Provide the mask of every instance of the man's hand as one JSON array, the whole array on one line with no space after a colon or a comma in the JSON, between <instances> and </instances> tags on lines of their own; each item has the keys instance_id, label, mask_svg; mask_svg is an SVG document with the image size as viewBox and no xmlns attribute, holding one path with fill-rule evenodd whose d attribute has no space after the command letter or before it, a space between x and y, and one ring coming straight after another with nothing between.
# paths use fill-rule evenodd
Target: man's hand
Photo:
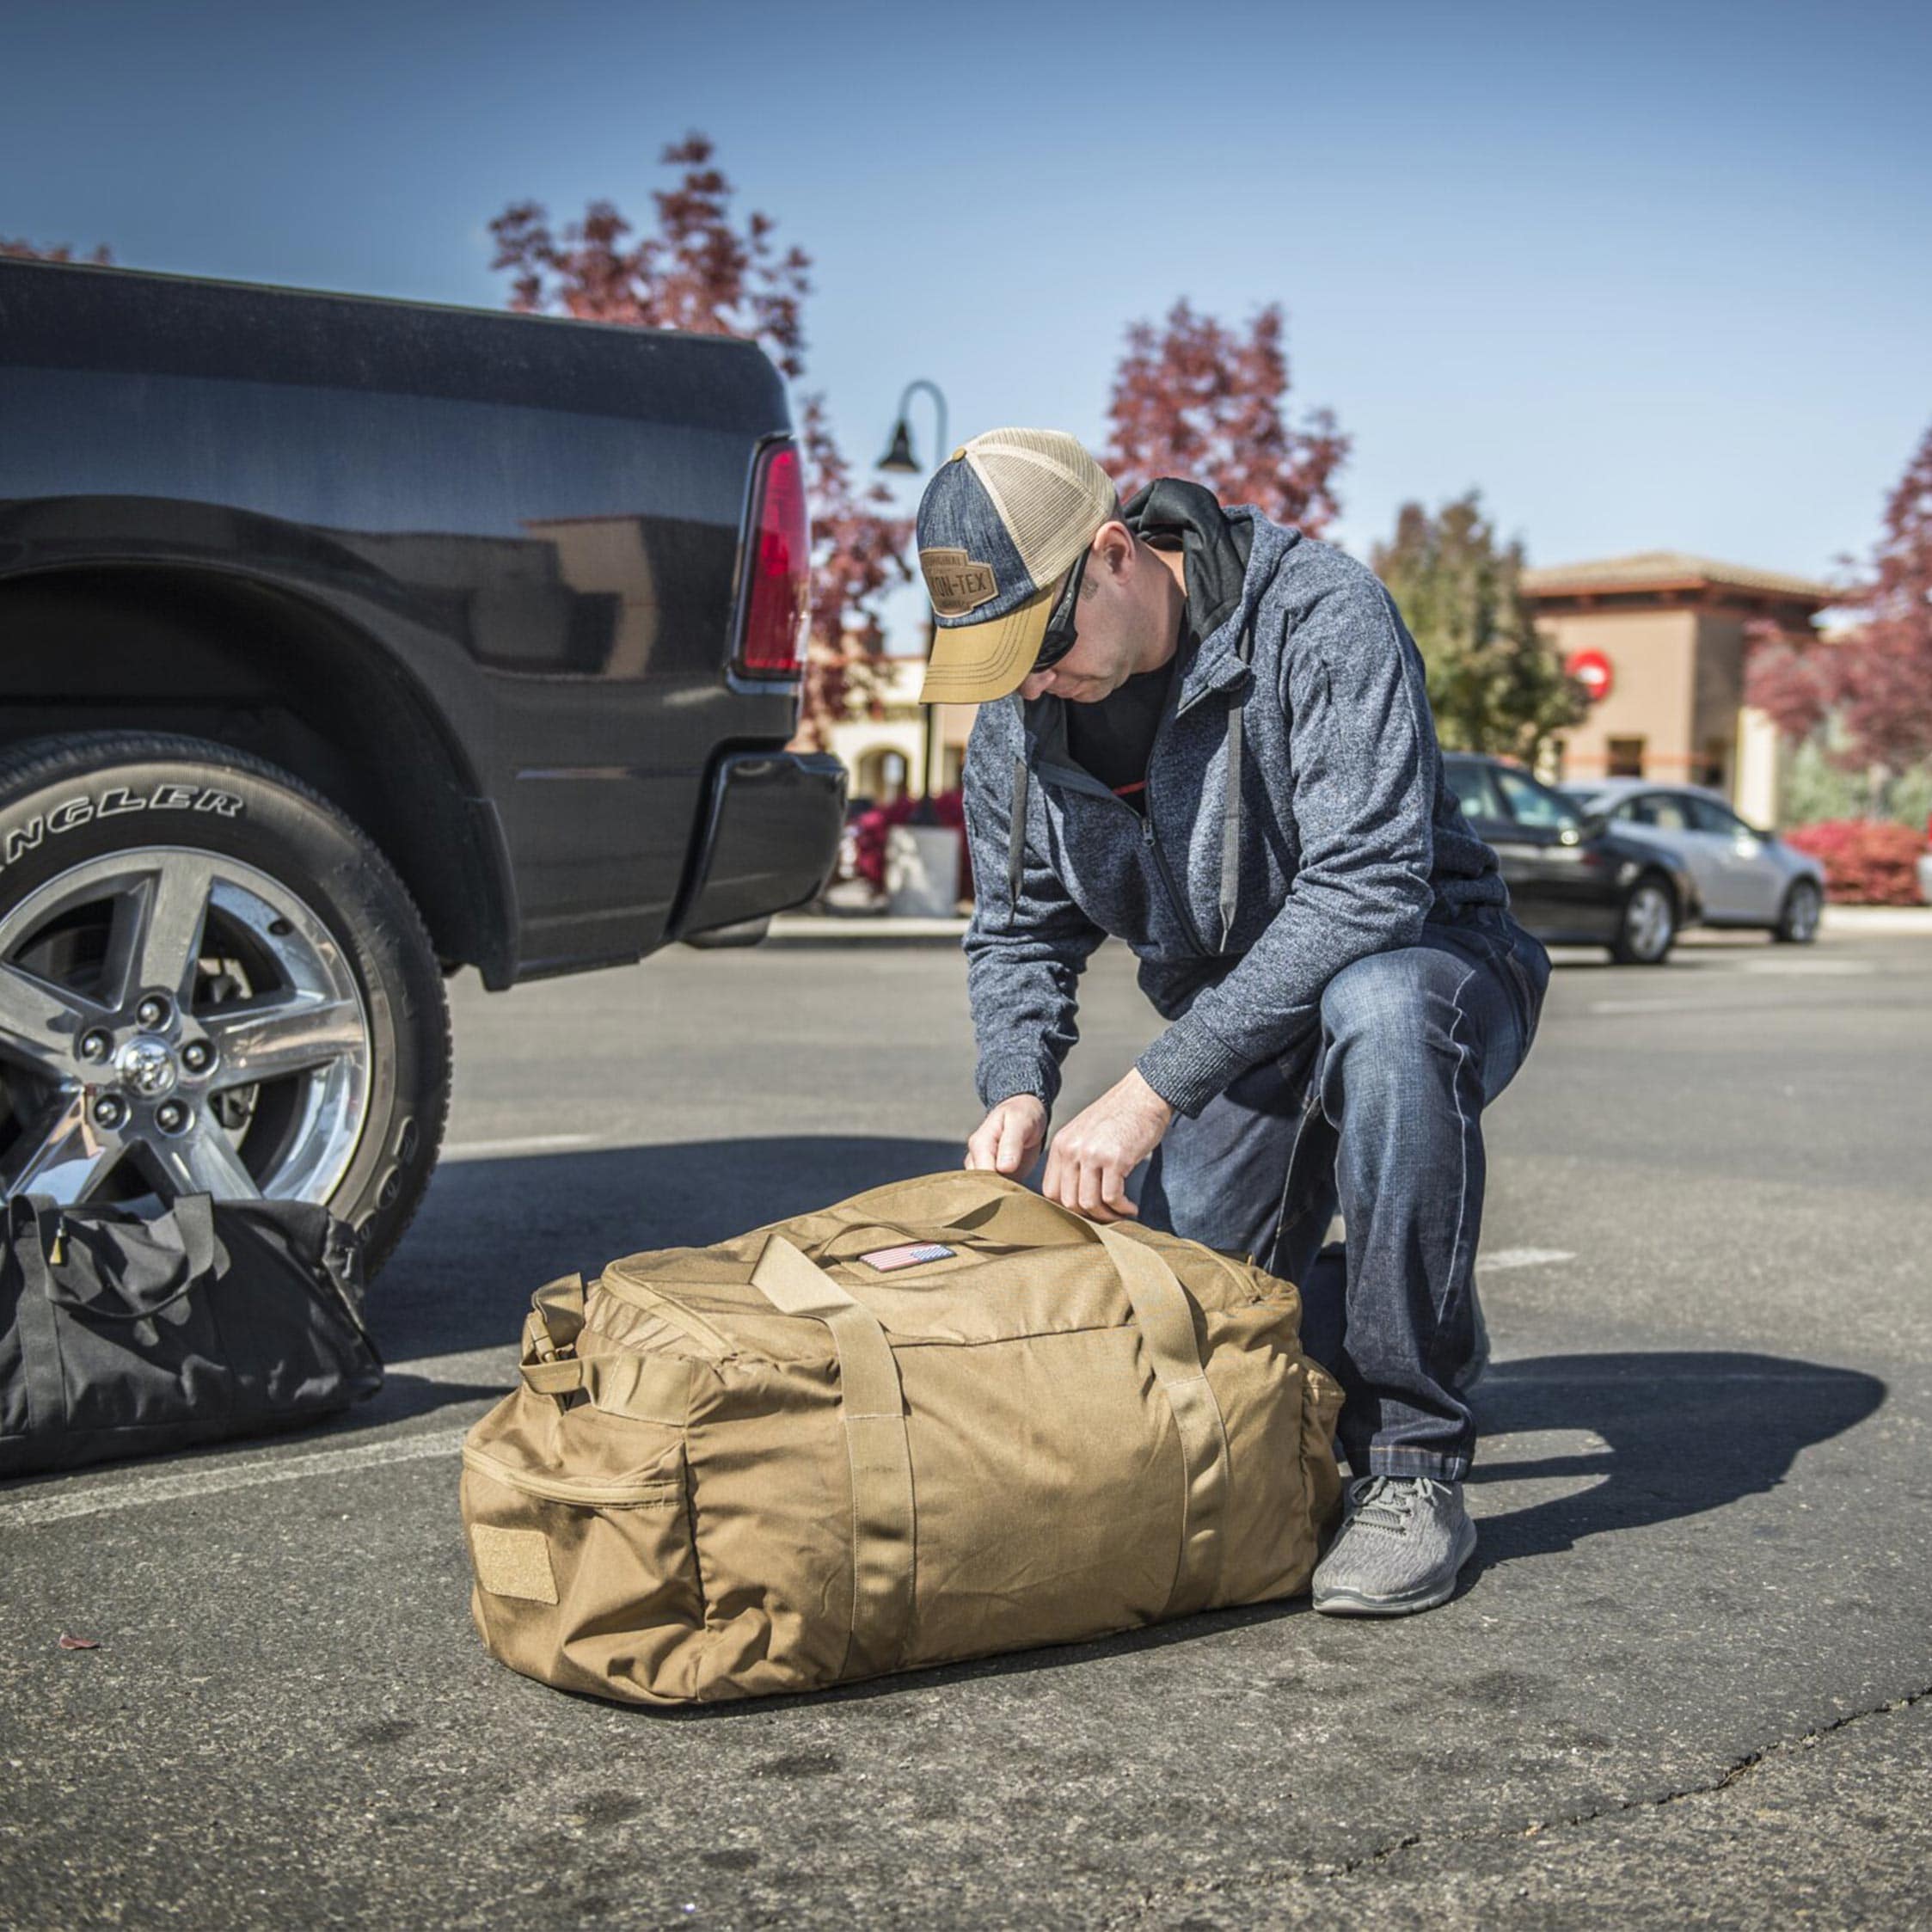
<instances>
[{"instance_id":1,"label":"man's hand","mask_svg":"<svg viewBox=\"0 0 1932 1932\"><path fill-rule=\"evenodd\" d=\"M969 1139L964 1164L966 1168L991 1170L1023 1181L1037 1161L1045 1137L1048 1116L1045 1105L1037 1095L1020 1094L997 1105Z\"/></svg>"},{"instance_id":2,"label":"man's hand","mask_svg":"<svg viewBox=\"0 0 1932 1932\"><path fill-rule=\"evenodd\" d=\"M1096 1222L1138 1217L1138 1208L1125 1194L1125 1181L1132 1171L1159 1144L1174 1117L1174 1109L1132 1068L1124 1078L1058 1132L1053 1139L1040 1189L1043 1194Z\"/></svg>"}]
</instances>

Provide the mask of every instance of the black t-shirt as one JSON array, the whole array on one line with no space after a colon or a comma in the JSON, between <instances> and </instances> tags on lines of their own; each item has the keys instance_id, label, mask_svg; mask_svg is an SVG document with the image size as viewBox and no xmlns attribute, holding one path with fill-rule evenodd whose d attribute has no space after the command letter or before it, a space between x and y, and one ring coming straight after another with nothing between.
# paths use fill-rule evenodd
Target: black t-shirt
<instances>
[{"instance_id":1,"label":"black t-shirt","mask_svg":"<svg viewBox=\"0 0 1932 1932\"><path fill-rule=\"evenodd\" d=\"M1130 678L1107 698L1094 705L1064 702L1067 751L1074 761L1143 813L1149 756L1179 667L1189 659L1199 638L1209 634L1239 605L1253 533L1246 519L1232 524L1205 488L1172 477L1149 485L1124 507L1124 520L1155 549L1185 553L1187 598L1176 650L1164 666Z\"/></svg>"},{"instance_id":2,"label":"black t-shirt","mask_svg":"<svg viewBox=\"0 0 1932 1932\"><path fill-rule=\"evenodd\" d=\"M1162 666L1131 678L1099 702L1066 704L1068 749L1076 762L1134 807L1143 812L1149 757L1181 653L1178 649Z\"/></svg>"}]
</instances>

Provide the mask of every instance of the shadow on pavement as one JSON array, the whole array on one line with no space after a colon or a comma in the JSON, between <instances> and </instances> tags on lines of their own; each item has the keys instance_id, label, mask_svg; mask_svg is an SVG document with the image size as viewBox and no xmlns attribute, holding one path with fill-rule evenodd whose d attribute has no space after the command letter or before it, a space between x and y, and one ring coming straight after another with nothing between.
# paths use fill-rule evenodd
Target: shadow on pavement
<instances>
[{"instance_id":1,"label":"shadow on pavement","mask_svg":"<svg viewBox=\"0 0 1932 1932\"><path fill-rule=\"evenodd\" d=\"M1567 1549L1585 1537L1702 1513L1777 1487L1800 1451L1847 1431L1876 1411L1886 1396L1885 1383L1864 1373L1794 1359L1731 1352L1630 1352L1535 1358L1496 1364L1477 1392L1475 1407L1485 1438L1553 1431L1590 1431L1609 1444L1606 1451L1517 1461L1487 1459L1480 1445L1470 1485L1582 1477L1602 1478L1588 1489L1481 1519L1479 1561L1487 1566Z\"/></svg>"}]
</instances>

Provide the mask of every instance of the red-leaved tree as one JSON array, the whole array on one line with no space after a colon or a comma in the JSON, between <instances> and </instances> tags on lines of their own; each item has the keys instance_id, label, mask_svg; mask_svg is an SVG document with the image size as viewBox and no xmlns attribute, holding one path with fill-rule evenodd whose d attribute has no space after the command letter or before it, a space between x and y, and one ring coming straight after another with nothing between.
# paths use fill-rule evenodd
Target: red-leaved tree
<instances>
[{"instance_id":1,"label":"red-leaved tree","mask_svg":"<svg viewBox=\"0 0 1932 1932\"><path fill-rule=\"evenodd\" d=\"M737 221L732 185L715 164L710 140L695 132L663 150L662 164L681 171L673 187L653 193L656 228L631 243L634 227L610 201L596 201L559 234L536 203L514 204L490 224L500 251L491 267L512 271L512 309L528 313L561 313L580 319L728 335L757 341L788 378L804 372L803 302L810 289L810 258L798 247L778 248L772 218L757 211ZM859 486L837 446L819 395L800 399L800 437L810 490L813 543L810 623L798 744L822 749L837 720L874 693L883 639L877 605L883 592L911 575L904 556L911 526L882 513L890 494L880 485Z\"/></svg>"},{"instance_id":2,"label":"red-leaved tree","mask_svg":"<svg viewBox=\"0 0 1932 1932\"><path fill-rule=\"evenodd\" d=\"M1886 502L1883 529L1867 574L1843 594L1843 605L1861 614L1856 626L1831 641L1790 633L1767 621L1751 627L1746 701L1765 711L1788 736L1804 739L1829 717L1842 726L1843 745L1833 755L1842 768L1874 772L1878 792L1892 776L1932 757L1932 429L1928 430Z\"/></svg>"},{"instance_id":3,"label":"red-leaved tree","mask_svg":"<svg viewBox=\"0 0 1932 1932\"><path fill-rule=\"evenodd\" d=\"M1311 411L1302 427L1291 426L1284 412L1291 385L1281 307L1273 304L1260 310L1245 335L1208 316L1198 315L1185 299L1176 303L1160 328L1144 321L1131 326L1109 402L1111 439L1105 463L1124 496L1161 475L1188 477L1209 486L1224 504L1252 504L1271 517L1318 536L1339 512L1332 480L1351 446L1328 410Z\"/></svg>"}]
</instances>

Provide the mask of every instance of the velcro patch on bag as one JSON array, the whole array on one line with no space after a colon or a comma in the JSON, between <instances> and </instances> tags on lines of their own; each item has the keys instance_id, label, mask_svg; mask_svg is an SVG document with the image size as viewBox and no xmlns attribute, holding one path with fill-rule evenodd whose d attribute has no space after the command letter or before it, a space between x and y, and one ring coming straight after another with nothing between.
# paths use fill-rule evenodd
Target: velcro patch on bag
<instances>
[{"instance_id":1,"label":"velcro patch on bag","mask_svg":"<svg viewBox=\"0 0 1932 1932\"><path fill-rule=\"evenodd\" d=\"M552 1604L559 1601L547 1538L540 1532L475 1523L470 1530L476 1575L481 1586L491 1594Z\"/></svg>"},{"instance_id":2,"label":"velcro patch on bag","mask_svg":"<svg viewBox=\"0 0 1932 1932\"><path fill-rule=\"evenodd\" d=\"M886 1248L862 1254L858 1258L874 1269L886 1272L954 1257L956 1250L942 1243L914 1243Z\"/></svg>"}]
</instances>

